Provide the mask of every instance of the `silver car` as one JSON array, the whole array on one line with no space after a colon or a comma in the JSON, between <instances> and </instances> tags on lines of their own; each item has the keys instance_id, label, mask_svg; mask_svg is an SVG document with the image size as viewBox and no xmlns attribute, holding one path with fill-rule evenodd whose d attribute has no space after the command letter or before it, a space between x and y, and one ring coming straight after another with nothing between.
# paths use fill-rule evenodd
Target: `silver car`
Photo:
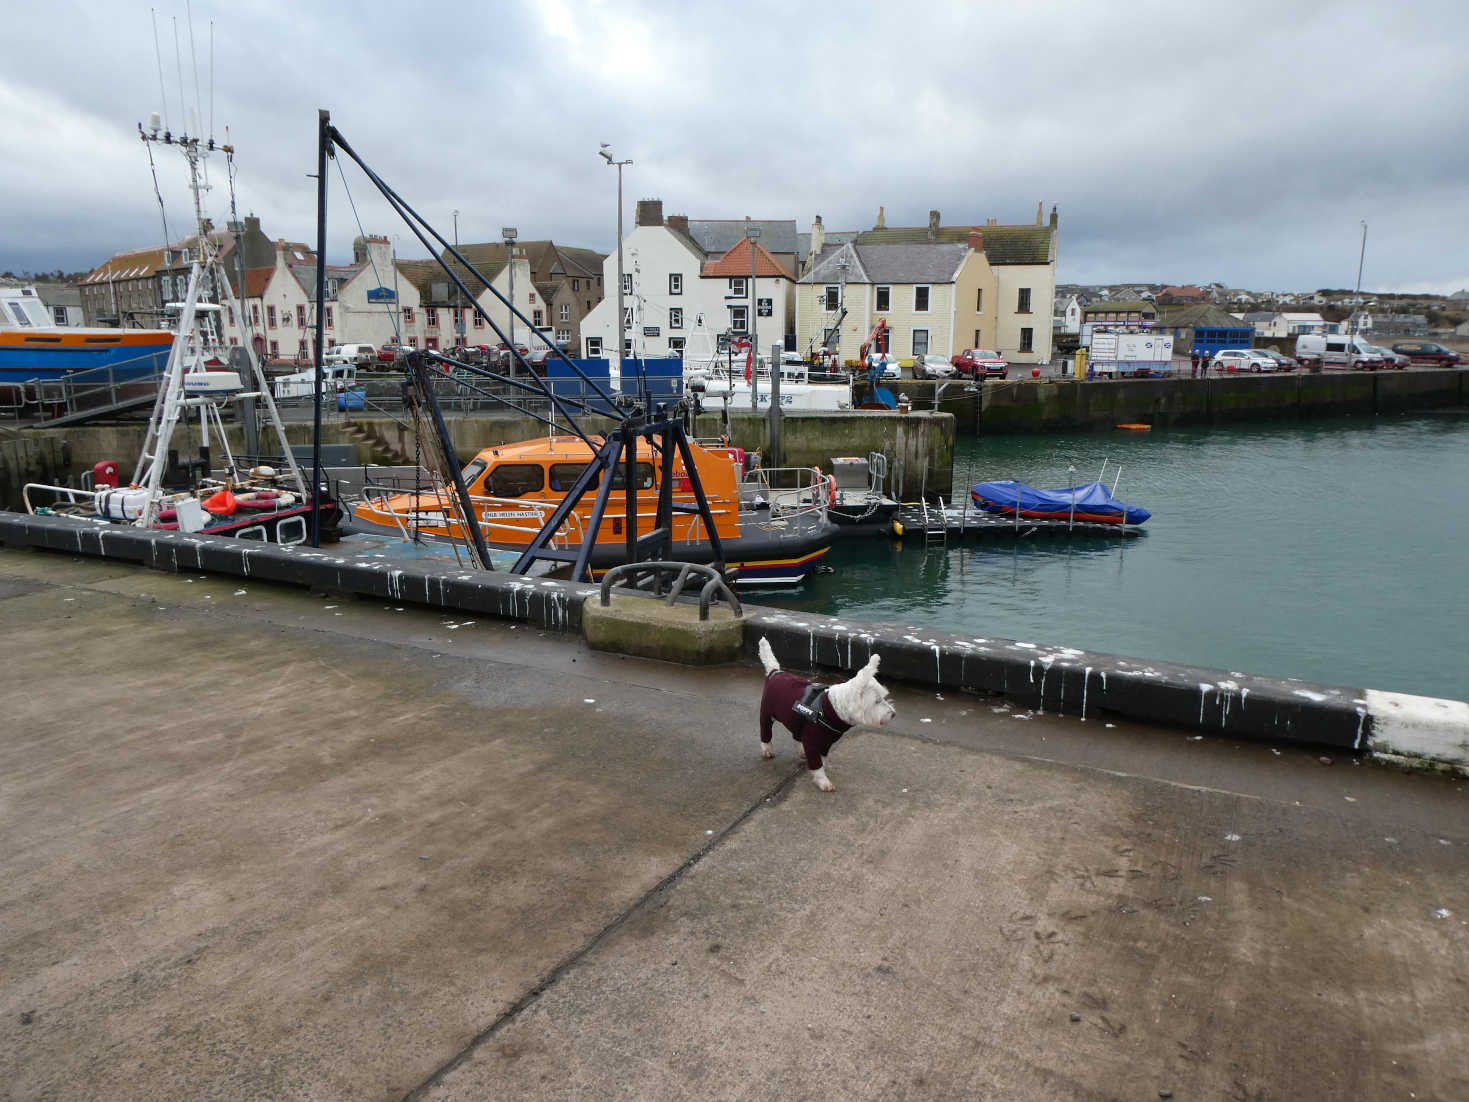
<instances>
[{"instance_id":1,"label":"silver car","mask_svg":"<svg viewBox=\"0 0 1469 1102\"><path fill-rule=\"evenodd\" d=\"M930 353L915 357L913 368L914 378L919 379L952 377L956 373L957 368L950 359L936 354Z\"/></svg>"}]
</instances>

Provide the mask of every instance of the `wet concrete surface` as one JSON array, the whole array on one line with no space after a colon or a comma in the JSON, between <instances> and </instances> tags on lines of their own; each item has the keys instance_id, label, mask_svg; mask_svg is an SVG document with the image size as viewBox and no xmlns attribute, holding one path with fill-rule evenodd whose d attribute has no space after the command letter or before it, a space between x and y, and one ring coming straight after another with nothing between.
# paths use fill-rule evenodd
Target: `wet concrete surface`
<instances>
[{"instance_id":1,"label":"wet concrete surface","mask_svg":"<svg viewBox=\"0 0 1469 1102\"><path fill-rule=\"evenodd\" d=\"M1397 772L1292 748L1207 739L1107 720L1028 715L990 699L897 688L900 716L889 729L849 734L830 760L837 793L817 793L783 734L774 763L757 756L758 670L741 666L698 671L592 652L578 642L493 621L198 575L174 575L44 553L0 551L0 838L0 1095L16 1098L562 1098L1158 1098L1469 1098L1469 829L1464 780Z\"/></svg>"}]
</instances>

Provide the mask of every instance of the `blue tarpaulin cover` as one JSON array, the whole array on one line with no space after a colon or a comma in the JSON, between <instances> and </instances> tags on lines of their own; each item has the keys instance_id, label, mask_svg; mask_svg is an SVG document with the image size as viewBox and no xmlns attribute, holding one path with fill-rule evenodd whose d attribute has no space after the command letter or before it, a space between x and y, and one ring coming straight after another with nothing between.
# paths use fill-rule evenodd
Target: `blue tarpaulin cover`
<instances>
[{"instance_id":1,"label":"blue tarpaulin cover","mask_svg":"<svg viewBox=\"0 0 1469 1102\"><path fill-rule=\"evenodd\" d=\"M1080 520L1135 524L1141 524L1152 516L1147 509L1134 505L1126 505L1114 498L1101 480L1068 489L1042 490L1014 481L993 481L973 485L971 493L976 505L987 511L1013 515L1018 494L1021 517L1064 519L1071 517L1074 501L1075 519Z\"/></svg>"}]
</instances>

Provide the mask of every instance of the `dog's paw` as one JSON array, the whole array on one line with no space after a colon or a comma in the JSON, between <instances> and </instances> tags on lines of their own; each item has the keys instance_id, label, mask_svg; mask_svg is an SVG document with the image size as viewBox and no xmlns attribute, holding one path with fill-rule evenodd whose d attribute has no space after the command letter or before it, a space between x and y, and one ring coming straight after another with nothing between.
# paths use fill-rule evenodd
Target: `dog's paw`
<instances>
[{"instance_id":1,"label":"dog's paw","mask_svg":"<svg viewBox=\"0 0 1469 1102\"><path fill-rule=\"evenodd\" d=\"M761 756L765 759L772 759L775 757L771 744L767 743L761 743Z\"/></svg>"},{"instance_id":2,"label":"dog's paw","mask_svg":"<svg viewBox=\"0 0 1469 1102\"><path fill-rule=\"evenodd\" d=\"M818 789L824 792L832 792L836 790L836 786L826 775L823 768L822 770L813 771L812 778Z\"/></svg>"}]
</instances>

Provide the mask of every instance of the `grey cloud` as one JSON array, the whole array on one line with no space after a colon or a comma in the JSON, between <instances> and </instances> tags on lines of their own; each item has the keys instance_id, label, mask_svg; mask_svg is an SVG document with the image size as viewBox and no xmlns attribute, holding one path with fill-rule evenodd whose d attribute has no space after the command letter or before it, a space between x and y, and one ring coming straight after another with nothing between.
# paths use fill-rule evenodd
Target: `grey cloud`
<instances>
[{"instance_id":1,"label":"grey cloud","mask_svg":"<svg viewBox=\"0 0 1469 1102\"><path fill-rule=\"evenodd\" d=\"M228 120L239 154L240 201L276 236L314 242L315 108L325 106L354 147L447 235L457 208L461 241L493 239L501 226L607 250L615 242L615 176L594 155L601 140L636 162L625 174L627 206L647 195L694 217L813 217L834 229L870 226L882 204L890 224L922 224L933 207L950 223L1031 220L1038 200L1060 206L1062 281L1211 280L1261 288L1342 286L1354 278L1361 218L1371 223L1366 285L1458 287L1469 277L1463 58L1469 39L1456 4L1248 3L1220 6L1072 3L887 5L830 10L798 5L583 4L529 0L502 4L194 4L194 27L207 99L208 20L215 20L215 132ZM0 203L19 213L0 240L0 268L87 268L119 249L155 243L161 235L144 153L129 135L160 99L148 11L74 5L8 13L15 61L0 78L0 89L51 108L6 117L0 151L39 149L41 162L0 180ZM423 253L358 172L345 173L366 229L398 234L405 256ZM329 257L344 257L357 228L333 167ZM173 225L183 226L188 208L177 164L159 164ZM171 16L159 10L172 115L177 114ZM124 140L67 145L49 135L75 126ZM223 188L209 197L215 219L225 215Z\"/></svg>"}]
</instances>

